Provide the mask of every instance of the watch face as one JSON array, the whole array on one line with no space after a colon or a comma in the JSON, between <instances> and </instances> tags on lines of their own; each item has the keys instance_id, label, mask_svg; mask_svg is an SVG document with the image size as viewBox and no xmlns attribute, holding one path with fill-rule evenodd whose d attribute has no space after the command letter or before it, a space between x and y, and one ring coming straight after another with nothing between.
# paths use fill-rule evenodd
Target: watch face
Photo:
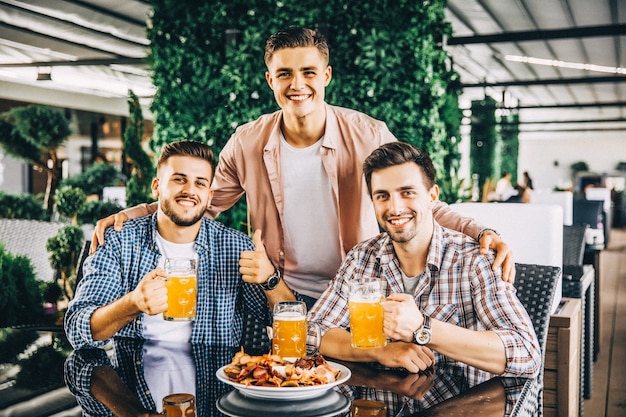
<instances>
[{"instance_id":1,"label":"watch face","mask_svg":"<svg viewBox=\"0 0 626 417\"><path fill-rule=\"evenodd\" d=\"M416 332L415 336L415 340L417 344L422 345L424 345L430 342L431 338L431 333L429 330L425 329L421 329L420 331Z\"/></svg>"},{"instance_id":2,"label":"watch face","mask_svg":"<svg viewBox=\"0 0 626 417\"><path fill-rule=\"evenodd\" d=\"M269 290L275 289L281 279L278 275L274 274L264 283L262 285L263 288Z\"/></svg>"}]
</instances>

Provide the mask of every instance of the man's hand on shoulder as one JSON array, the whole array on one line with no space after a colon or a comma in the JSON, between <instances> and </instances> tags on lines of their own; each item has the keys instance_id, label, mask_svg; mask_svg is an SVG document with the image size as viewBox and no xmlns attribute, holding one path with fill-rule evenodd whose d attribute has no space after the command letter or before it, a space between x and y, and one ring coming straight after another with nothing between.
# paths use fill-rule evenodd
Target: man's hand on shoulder
<instances>
[{"instance_id":1,"label":"man's hand on shoulder","mask_svg":"<svg viewBox=\"0 0 626 417\"><path fill-rule=\"evenodd\" d=\"M486 254L490 248L496 252L496 257L492 266L494 271L498 268L502 267L502 279L507 282L514 283L516 273L512 250L510 248L501 238L497 233L491 230L487 230L483 232L479 241L481 254Z\"/></svg>"},{"instance_id":2,"label":"man's hand on shoulder","mask_svg":"<svg viewBox=\"0 0 626 417\"><path fill-rule=\"evenodd\" d=\"M94 254L98 247L104 244L104 234L107 228L114 225L114 230L119 232L122 228L123 223L129 219L127 215L122 211L104 218L97 221L92 237L89 254Z\"/></svg>"}]
</instances>

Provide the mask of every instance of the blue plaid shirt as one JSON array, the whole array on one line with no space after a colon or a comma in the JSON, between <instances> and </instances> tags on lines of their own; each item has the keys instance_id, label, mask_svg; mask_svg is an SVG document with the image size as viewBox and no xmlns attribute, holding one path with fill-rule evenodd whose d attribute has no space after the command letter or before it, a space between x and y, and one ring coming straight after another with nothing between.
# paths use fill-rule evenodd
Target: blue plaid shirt
<instances>
[{"instance_id":1,"label":"blue plaid shirt","mask_svg":"<svg viewBox=\"0 0 626 417\"><path fill-rule=\"evenodd\" d=\"M476 331L494 331L504 343L507 362L503 376L531 378L538 374L542 365L541 352L531 319L516 295L513 285L502 280L500 272L496 273L491 269L494 254L480 255L477 241L461 233L446 229L436 223L427 259L427 268L415 291L414 299L421 311L432 318ZM400 293L404 292L401 269L393 248L392 241L385 232L358 245L351 251L328 288L322 295L309 314L309 320L319 322L323 332L335 327L349 329L348 284L352 278L361 276L380 277L388 282L387 291ZM436 353L436 364L469 368L468 379L472 386L492 375Z\"/></svg>"},{"instance_id":2,"label":"blue plaid shirt","mask_svg":"<svg viewBox=\"0 0 626 417\"><path fill-rule=\"evenodd\" d=\"M254 245L248 236L204 217L194 246L198 256L198 297L196 317L192 324L191 343L202 343L214 346L239 347L243 328L243 303L263 322L269 323L269 310L263 290L257 285L244 282L241 277L238 264L240 253L244 250L254 250ZM94 341L91 334L90 319L95 310L116 300L133 290L148 272L156 268L161 255L156 243L156 214L125 222L121 231L116 233L111 227L105 232L105 244L86 260L83 268L84 276L78 285L74 298L70 303L65 318L65 328L68 339L74 348L103 346L107 341ZM122 328L116 336L143 339L142 321L145 314L140 314L137 318Z\"/></svg>"}]
</instances>

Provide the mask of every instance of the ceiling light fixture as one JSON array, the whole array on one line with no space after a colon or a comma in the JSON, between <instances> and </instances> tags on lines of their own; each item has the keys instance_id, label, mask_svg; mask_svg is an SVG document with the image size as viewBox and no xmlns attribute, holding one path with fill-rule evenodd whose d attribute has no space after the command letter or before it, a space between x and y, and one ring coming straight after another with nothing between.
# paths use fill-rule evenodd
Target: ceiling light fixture
<instances>
[{"instance_id":1,"label":"ceiling light fixture","mask_svg":"<svg viewBox=\"0 0 626 417\"><path fill-rule=\"evenodd\" d=\"M39 81L52 81L51 74L52 69L49 67L45 68L38 68L38 71L36 80Z\"/></svg>"},{"instance_id":2,"label":"ceiling light fixture","mask_svg":"<svg viewBox=\"0 0 626 417\"><path fill-rule=\"evenodd\" d=\"M620 67L614 67L580 63L575 63L563 61L513 55L504 55L505 60L509 61L532 64L564 68L576 69L580 70L597 72L626 75L626 68Z\"/></svg>"}]
</instances>

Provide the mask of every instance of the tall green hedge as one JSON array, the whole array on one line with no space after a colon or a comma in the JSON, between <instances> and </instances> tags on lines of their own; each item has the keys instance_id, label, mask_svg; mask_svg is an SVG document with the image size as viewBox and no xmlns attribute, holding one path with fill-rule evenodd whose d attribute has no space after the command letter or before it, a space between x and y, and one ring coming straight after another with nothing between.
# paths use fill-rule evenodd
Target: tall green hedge
<instances>
[{"instance_id":1,"label":"tall green hedge","mask_svg":"<svg viewBox=\"0 0 626 417\"><path fill-rule=\"evenodd\" d=\"M329 0L325 2L306 0L235 0L207 2L203 0L152 0L154 11L148 36L151 42L151 58L157 92L152 108L155 119L155 132L152 143L156 153L163 144L182 138L201 140L213 146L218 154L237 126L278 109L264 76L263 51L266 37L284 27L298 25L319 29L327 36L331 50L330 64L335 75L327 91L327 101L331 104L357 109L387 122L390 129L399 139L425 148L432 156L444 187L453 187L458 163L457 139L460 114L453 114L459 89L454 82L456 75L449 67L447 54L441 47L441 40L452 31L444 16L445 0L420 1L398 0L365 1L359 0ZM449 189L442 194L451 200L455 199L455 190ZM245 216L238 213L235 222L245 221Z\"/></svg>"}]
</instances>

